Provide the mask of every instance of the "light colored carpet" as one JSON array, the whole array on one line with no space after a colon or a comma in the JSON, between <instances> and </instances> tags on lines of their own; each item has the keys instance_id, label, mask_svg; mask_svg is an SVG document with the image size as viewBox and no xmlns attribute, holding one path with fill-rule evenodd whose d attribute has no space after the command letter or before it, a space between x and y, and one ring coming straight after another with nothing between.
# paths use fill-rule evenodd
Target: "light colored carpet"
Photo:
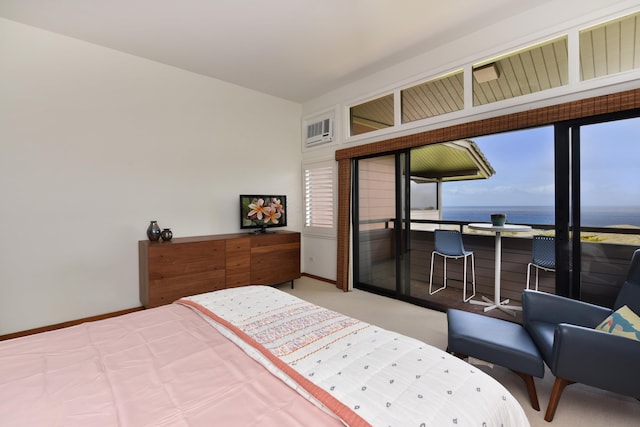
<instances>
[{"instance_id":1,"label":"light colored carpet","mask_svg":"<svg viewBox=\"0 0 640 427\"><path fill-rule=\"evenodd\" d=\"M633 398L611 393L579 384L571 385L565 389L552 424L543 420L554 379L553 375L547 370L544 379L535 379L541 411L536 411L531 408L524 382L512 372L499 366L490 367L485 365L479 365L481 369L506 387L523 406L532 427L553 426L566 427L598 427L602 426L633 427L640 425L640 402ZM381 327L413 337L445 351L447 343L447 314L358 290L344 293L333 285L306 277L295 281L295 289L290 289L290 285L279 285L280 289L313 303ZM628 369L639 369L636 365ZM613 360L607 363L617 363Z\"/></svg>"}]
</instances>

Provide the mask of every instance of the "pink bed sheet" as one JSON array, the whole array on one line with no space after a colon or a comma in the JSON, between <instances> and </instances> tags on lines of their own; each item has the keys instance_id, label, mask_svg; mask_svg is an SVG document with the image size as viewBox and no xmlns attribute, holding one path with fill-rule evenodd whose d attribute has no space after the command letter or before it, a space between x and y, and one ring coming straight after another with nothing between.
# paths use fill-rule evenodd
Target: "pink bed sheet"
<instances>
[{"instance_id":1,"label":"pink bed sheet","mask_svg":"<svg viewBox=\"0 0 640 427\"><path fill-rule=\"evenodd\" d=\"M191 309L174 304L51 332L0 342L0 426L290 426L340 426L341 422L316 407L270 373L207 323Z\"/></svg>"}]
</instances>

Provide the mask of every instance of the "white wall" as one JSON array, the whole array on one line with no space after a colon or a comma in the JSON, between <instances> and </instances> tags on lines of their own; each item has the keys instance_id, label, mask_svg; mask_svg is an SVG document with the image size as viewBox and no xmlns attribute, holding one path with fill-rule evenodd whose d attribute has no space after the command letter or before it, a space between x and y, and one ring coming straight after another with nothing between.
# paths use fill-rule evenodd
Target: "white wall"
<instances>
[{"instance_id":1,"label":"white wall","mask_svg":"<svg viewBox=\"0 0 640 427\"><path fill-rule=\"evenodd\" d=\"M160 227L171 227L175 237L239 232L238 194L269 191L288 195L289 230L301 230L300 105L199 75L9 21L0 18L0 287L0 335L17 331L139 306L137 242L143 239L150 220L158 220Z\"/></svg>"},{"instance_id":2,"label":"white wall","mask_svg":"<svg viewBox=\"0 0 640 427\"><path fill-rule=\"evenodd\" d=\"M337 245L335 237L331 237L307 235L303 235L302 240L302 249L301 260L303 265L302 269L307 274L329 280L335 281L337 277Z\"/></svg>"}]
</instances>

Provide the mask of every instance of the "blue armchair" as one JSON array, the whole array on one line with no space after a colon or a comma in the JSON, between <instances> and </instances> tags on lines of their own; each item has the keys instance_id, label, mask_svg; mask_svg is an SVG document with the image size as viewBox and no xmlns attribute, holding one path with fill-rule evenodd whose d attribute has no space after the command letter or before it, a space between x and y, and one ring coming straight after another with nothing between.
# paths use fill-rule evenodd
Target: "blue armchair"
<instances>
[{"instance_id":1,"label":"blue armchair","mask_svg":"<svg viewBox=\"0 0 640 427\"><path fill-rule=\"evenodd\" d=\"M632 258L630 268L622 288L617 297L613 310L595 305L551 294L526 289L523 294L523 325L538 348L545 362L556 378L545 416L545 421L552 421L562 393L566 386L575 383L580 383L640 399L640 341L593 329L615 310L626 305L635 313L640 314L640 250L636 250Z\"/></svg>"}]
</instances>

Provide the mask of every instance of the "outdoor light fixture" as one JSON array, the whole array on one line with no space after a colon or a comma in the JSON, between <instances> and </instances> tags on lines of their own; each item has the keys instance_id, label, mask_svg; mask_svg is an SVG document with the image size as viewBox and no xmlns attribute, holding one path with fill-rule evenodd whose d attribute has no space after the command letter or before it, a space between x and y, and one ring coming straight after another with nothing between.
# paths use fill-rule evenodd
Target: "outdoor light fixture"
<instances>
[{"instance_id":1,"label":"outdoor light fixture","mask_svg":"<svg viewBox=\"0 0 640 427\"><path fill-rule=\"evenodd\" d=\"M483 83L499 79L500 74L496 63L495 62L473 69L473 75L478 83Z\"/></svg>"}]
</instances>

